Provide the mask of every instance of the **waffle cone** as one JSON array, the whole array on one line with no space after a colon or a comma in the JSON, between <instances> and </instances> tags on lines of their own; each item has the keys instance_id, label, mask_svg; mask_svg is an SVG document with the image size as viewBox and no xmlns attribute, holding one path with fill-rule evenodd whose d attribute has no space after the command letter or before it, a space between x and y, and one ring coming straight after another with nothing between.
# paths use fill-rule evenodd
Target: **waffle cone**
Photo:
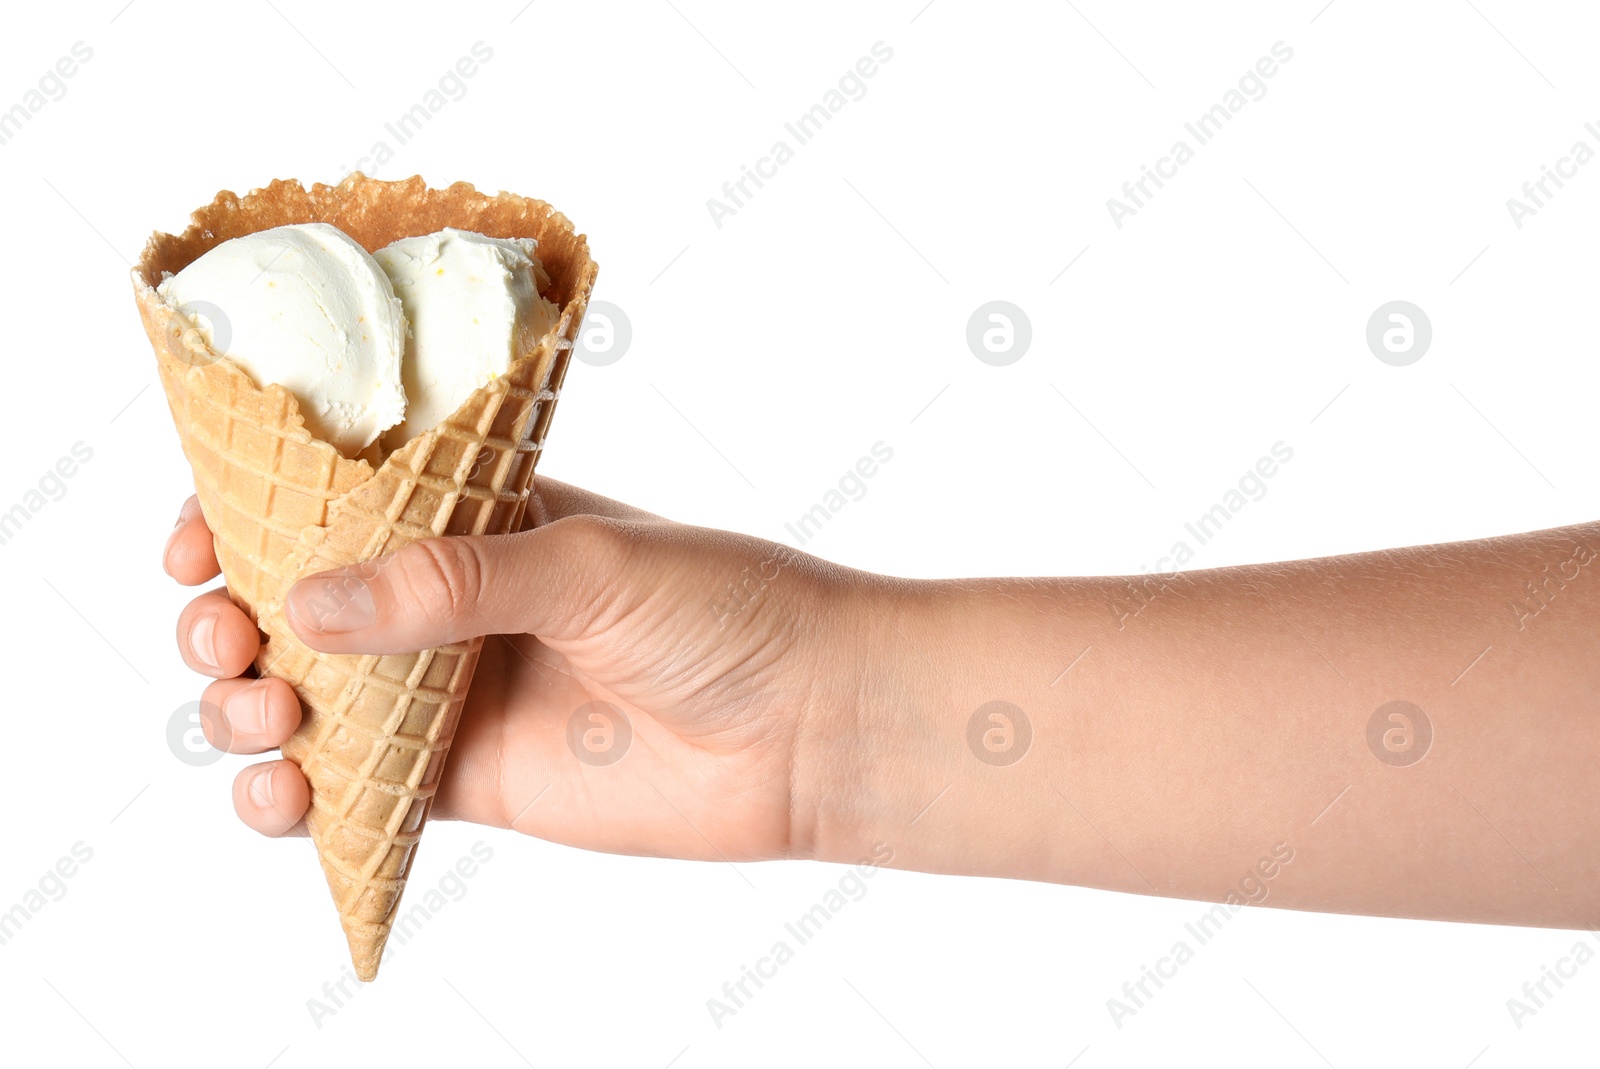
<instances>
[{"instance_id":1,"label":"waffle cone","mask_svg":"<svg viewBox=\"0 0 1600 1069\"><path fill-rule=\"evenodd\" d=\"M597 271L584 238L549 204L509 194L483 195L465 183L430 190L420 178L387 183L356 174L334 187L276 181L241 198L226 190L195 214L182 235L155 234L132 272L136 299L231 598L254 619L265 636L255 667L292 685L303 707L303 721L282 752L304 771L312 794L307 823L340 916L356 973L363 981L375 978L476 664L482 638L401 656L320 654L299 642L283 616L283 598L295 579L327 569L358 564L430 536L513 532L522 522L534 470ZM295 398L279 385L258 388L240 368L211 351L188 320L161 300L154 287L221 241L277 226L305 222L333 223L371 252L403 237L433 233L447 226L497 237L532 237L551 281L543 294L561 310L557 324L495 380L475 392L443 423L384 458L349 459L306 430Z\"/></svg>"}]
</instances>

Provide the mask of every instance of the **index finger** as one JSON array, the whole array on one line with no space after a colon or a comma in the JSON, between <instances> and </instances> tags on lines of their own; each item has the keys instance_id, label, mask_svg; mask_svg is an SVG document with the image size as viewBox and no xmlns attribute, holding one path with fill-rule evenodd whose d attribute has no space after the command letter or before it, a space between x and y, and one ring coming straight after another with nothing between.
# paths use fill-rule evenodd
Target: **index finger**
<instances>
[{"instance_id":1,"label":"index finger","mask_svg":"<svg viewBox=\"0 0 1600 1069\"><path fill-rule=\"evenodd\" d=\"M183 504L178 520L164 547L162 561L164 570L181 584L192 586L209 581L221 572L215 552L212 533L202 515L197 496L192 494Z\"/></svg>"}]
</instances>

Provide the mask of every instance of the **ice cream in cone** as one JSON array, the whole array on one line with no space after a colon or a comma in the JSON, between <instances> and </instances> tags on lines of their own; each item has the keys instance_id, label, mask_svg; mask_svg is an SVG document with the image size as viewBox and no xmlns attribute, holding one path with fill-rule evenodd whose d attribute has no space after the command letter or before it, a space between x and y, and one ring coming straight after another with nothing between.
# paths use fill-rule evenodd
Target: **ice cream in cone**
<instances>
[{"instance_id":1,"label":"ice cream in cone","mask_svg":"<svg viewBox=\"0 0 1600 1069\"><path fill-rule=\"evenodd\" d=\"M522 521L534 470L597 272L584 238L549 204L509 194L484 195L464 183L431 190L418 178L389 183L354 174L335 187L278 181L241 198L227 191L194 213L192 225L180 235L155 234L132 272L137 302L229 592L265 634L255 667L292 685L304 709L303 722L282 751L302 768L312 790L307 822L343 925L356 972L365 981L375 976L437 787L482 639L404 655L340 655L315 652L299 642L283 616L283 599L294 580L323 570L366 562L424 537L513 531ZM549 284L541 292L559 313L552 327L520 339L507 371L480 387L441 422L385 454L378 443L353 458L309 431L295 396L281 385L259 385L237 365L212 349L193 322L156 291L162 282L223 241L294 223L333 224L371 253L397 241L452 228L494 238L533 238Z\"/></svg>"}]
</instances>

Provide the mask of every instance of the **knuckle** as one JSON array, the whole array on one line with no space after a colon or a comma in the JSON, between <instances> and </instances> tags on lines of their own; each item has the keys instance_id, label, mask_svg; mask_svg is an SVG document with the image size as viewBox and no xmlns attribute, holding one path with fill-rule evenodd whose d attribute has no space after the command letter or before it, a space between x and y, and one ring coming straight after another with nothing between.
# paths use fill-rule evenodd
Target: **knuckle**
<instances>
[{"instance_id":1,"label":"knuckle","mask_svg":"<svg viewBox=\"0 0 1600 1069\"><path fill-rule=\"evenodd\" d=\"M590 633L604 628L607 621L624 614L635 598L625 593L629 585L623 581L644 547L647 532L636 523L588 514L564 517L545 529L556 557L561 560L563 577L574 592L578 592L578 602L570 606L570 622L579 633Z\"/></svg>"},{"instance_id":2,"label":"knuckle","mask_svg":"<svg viewBox=\"0 0 1600 1069\"><path fill-rule=\"evenodd\" d=\"M208 744L215 749L226 752L231 741L226 732L222 730L222 726L218 717L202 713L199 718L203 736Z\"/></svg>"},{"instance_id":3,"label":"knuckle","mask_svg":"<svg viewBox=\"0 0 1600 1069\"><path fill-rule=\"evenodd\" d=\"M585 514L570 516L551 526L550 531L564 530L564 550L576 573L587 576L592 585L602 590L609 589L619 581L642 548L643 533L637 524L612 518Z\"/></svg>"},{"instance_id":4,"label":"knuckle","mask_svg":"<svg viewBox=\"0 0 1600 1069\"><path fill-rule=\"evenodd\" d=\"M574 552L586 558L607 560L620 559L629 553L634 541L634 535L627 523L607 517L588 514L579 514L566 517L551 525L551 530L560 529Z\"/></svg>"},{"instance_id":5,"label":"knuckle","mask_svg":"<svg viewBox=\"0 0 1600 1069\"><path fill-rule=\"evenodd\" d=\"M228 752L233 743L233 736L222 712L222 706L230 689L228 680L217 680L203 690L200 701L199 720L202 733L209 744L217 749Z\"/></svg>"},{"instance_id":6,"label":"knuckle","mask_svg":"<svg viewBox=\"0 0 1600 1069\"><path fill-rule=\"evenodd\" d=\"M417 607L434 617L453 619L466 615L476 607L482 587L483 563L474 544L462 538L433 538L416 543L408 549L405 573L408 587Z\"/></svg>"}]
</instances>

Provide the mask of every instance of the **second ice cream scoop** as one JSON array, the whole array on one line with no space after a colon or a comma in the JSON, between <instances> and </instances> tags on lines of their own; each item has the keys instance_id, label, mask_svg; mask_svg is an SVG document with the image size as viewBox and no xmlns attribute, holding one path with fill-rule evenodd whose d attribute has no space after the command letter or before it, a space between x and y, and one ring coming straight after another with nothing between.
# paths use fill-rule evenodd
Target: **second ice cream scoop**
<instances>
[{"instance_id":1,"label":"second ice cream scoop","mask_svg":"<svg viewBox=\"0 0 1600 1069\"><path fill-rule=\"evenodd\" d=\"M513 360L530 349L559 319L559 310L539 293L550 282L536 255L534 239L504 239L448 228L436 233L401 239L373 254L389 277L411 327L401 368L408 404L403 422L384 436L383 445L391 451L449 417L474 391L505 372Z\"/></svg>"}]
</instances>

